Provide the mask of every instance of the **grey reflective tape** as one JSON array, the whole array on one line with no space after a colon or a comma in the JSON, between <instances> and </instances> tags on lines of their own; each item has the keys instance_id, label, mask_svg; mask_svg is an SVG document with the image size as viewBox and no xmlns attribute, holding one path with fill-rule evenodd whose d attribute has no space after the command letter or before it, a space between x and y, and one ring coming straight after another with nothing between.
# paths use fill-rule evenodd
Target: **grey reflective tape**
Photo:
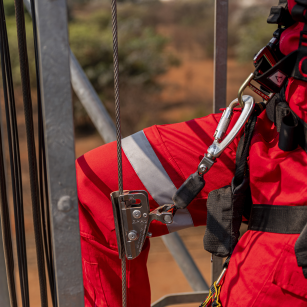
<instances>
[{"instance_id":1,"label":"grey reflective tape","mask_svg":"<svg viewBox=\"0 0 307 307\"><path fill-rule=\"evenodd\" d=\"M156 202L160 205L169 204L173 203L172 198L177 189L168 175L155 153L143 131L140 131L122 140L122 148L125 154L135 171L141 181ZM178 209L175 215L173 223L167 226L169 231L172 232L182 229L194 226L192 218L188 210L186 209Z\"/></svg>"}]
</instances>

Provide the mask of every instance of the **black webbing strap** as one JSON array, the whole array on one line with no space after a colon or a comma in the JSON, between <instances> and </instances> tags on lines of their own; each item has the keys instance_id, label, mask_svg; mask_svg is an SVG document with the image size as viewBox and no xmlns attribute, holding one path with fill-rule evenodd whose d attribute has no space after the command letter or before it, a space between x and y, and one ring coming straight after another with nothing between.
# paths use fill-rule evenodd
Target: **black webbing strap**
<instances>
[{"instance_id":1,"label":"black webbing strap","mask_svg":"<svg viewBox=\"0 0 307 307\"><path fill-rule=\"evenodd\" d=\"M241 138L238 145L237 149L236 158L236 168L235 175L233 179L234 185L236 187L242 183L244 177L249 177L248 170L247 161L249 154L249 148L251 141L254 129L259 115L265 108L265 104L261 103L256 104L253 113L245 126L244 133Z\"/></svg>"},{"instance_id":2,"label":"black webbing strap","mask_svg":"<svg viewBox=\"0 0 307 307\"><path fill-rule=\"evenodd\" d=\"M248 228L250 230L284 234L299 234L303 229L307 223L307 206L288 206L266 205L253 205Z\"/></svg>"},{"instance_id":3,"label":"black webbing strap","mask_svg":"<svg viewBox=\"0 0 307 307\"><path fill-rule=\"evenodd\" d=\"M249 149L254 129L256 125L258 115L265 109L265 105L261 103L256 105L253 113L245 126L244 133L241 138L238 145L236 156L236 168L235 175L232 181L232 190L235 195L243 194L246 196L241 200L245 202L244 203L243 215L248 221L251 210L252 202L250 189L249 184L249 174L248 163Z\"/></svg>"},{"instance_id":4,"label":"black webbing strap","mask_svg":"<svg viewBox=\"0 0 307 307\"><path fill-rule=\"evenodd\" d=\"M306 23L307 19L306 18L306 12L305 12L307 5L307 1L305 0L296 0L296 4L297 3L292 9L291 14L293 19L298 22L302 22Z\"/></svg>"},{"instance_id":5,"label":"black webbing strap","mask_svg":"<svg viewBox=\"0 0 307 307\"><path fill-rule=\"evenodd\" d=\"M262 74L258 74L256 68L256 72L254 80L267 88L270 92L275 93L279 93L285 85L289 77L291 77L293 74L296 61L297 60L298 50L296 50L284 57L271 68L267 70Z\"/></svg>"},{"instance_id":6,"label":"black webbing strap","mask_svg":"<svg viewBox=\"0 0 307 307\"><path fill-rule=\"evenodd\" d=\"M256 124L258 114L254 113L253 113L245 127L243 140L243 142L241 137L237 151L238 152L237 156L240 158L236 158L236 168L235 175L233 181L235 186L237 186L241 184L244 178L248 176L247 161L247 159L249 155L249 148L252 137L253 131Z\"/></svg>"}]
</instances>

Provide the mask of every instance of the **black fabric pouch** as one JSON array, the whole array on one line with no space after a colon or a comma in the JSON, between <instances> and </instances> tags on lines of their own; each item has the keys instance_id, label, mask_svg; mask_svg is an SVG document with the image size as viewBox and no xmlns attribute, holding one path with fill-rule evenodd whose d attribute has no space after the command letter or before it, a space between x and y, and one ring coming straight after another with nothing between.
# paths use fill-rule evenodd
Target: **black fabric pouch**
<instances>
[{"instance_id":1,"label":"black fabric pouch","mask_svg":"<svg viewBox=\"0 0 307 307\"><path fill-rule=\"evenodd\" d=\"M239 232L243 216L249 219L252 202L249 181L249 171L247 161L249 153L249 147L256 122L258 114L263 110L255 108L255 112L250 118L245 127L244 135L240 139L237 150L236 163L236 170L235 175L232 180L231 184L213 191L209 193L207 203L207 226L203 241L205 250L219 257L227 257L231 255L238 241L240 233Z\"/></svg>"},{"instance_id":2,"label":"black fabric pouch","mask_svg":"<svg viewBox=\"0 0 307 307\"><path fill-rule=\"evenodd\" d=\"M207 226L203 242L204 242L204 249L218 257L228 257L233 251L238 241L240 233L239 230L241 225L245 204L245 203L250 201L249 184L248 178L244 178L243 183L236 187L234 185L234 181L232 181L232 185L228 185L222 188L213 191L209 193L207 203Z\"/></svg>"}]
</instances>

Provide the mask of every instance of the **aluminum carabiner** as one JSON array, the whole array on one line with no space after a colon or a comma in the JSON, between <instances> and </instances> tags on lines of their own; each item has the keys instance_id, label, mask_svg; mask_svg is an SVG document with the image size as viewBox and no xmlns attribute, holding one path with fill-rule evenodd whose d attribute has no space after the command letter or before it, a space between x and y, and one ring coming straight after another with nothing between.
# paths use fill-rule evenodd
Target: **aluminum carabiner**
<instances>
[{"instance_id":1,"label":"aluminum carabiner","mask_svg":"<svg viewBox=\"0 0 307 307\"><path fill-rule=\"evenodd\" d=\"M209 171L215 161L234 139L248 120L253 111L255 104L253 96L243 95L243 92L248 85L249 87L250 81L254 78L254 74L251 74L242 85L238 93L238 98L232 101L223 113L219 123L214 134L214 141L207 151L203 158L198 167L198 173L203 175ZM231 121L232 116L234 108L239 105L243 108L240 116L234 126L228 134L224 137Z\"/></svg>"}]
</instances>

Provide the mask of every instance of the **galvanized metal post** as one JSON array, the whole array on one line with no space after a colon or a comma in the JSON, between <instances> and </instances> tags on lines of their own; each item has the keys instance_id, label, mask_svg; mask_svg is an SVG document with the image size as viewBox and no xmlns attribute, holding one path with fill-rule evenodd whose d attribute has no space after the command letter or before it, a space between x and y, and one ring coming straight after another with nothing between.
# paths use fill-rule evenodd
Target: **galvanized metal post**
<instances>
[{"instance_id":1,"label":"galvanized metal post","mask_svg":"<svg viewBox=\"0 0 307 307\"><path fill-rule=\"evenodd\" d=\"M227 55L228 33L228 0L215 0L215 28L214 38L215 36L214 45L214 90L213 109L214 114L218 112L220 108L225 108L226 104L227 82ZM218 257L212 256L212 282L216 280L222 271L222 267L223 259Z\"/></svg>"},{"instance_id":2,"label":"galvanized metal post","mask_svg":"<svg viewBox=\"0 0 307 307\"><path fill-rule=\"evenodd\" d=\"M228 0L215 0L215 9L214 46L214 90L213 109L214 114L218 112L220 108L224 108L226 106L227 72L227 55L228 33Z\"/></svg>"},{"instance_id":3,"label":"galvanized metal post","mask_svg":"<svg viewBox=\"0 0 307 307\"><path fill-rule=\"evenodd\" d=\"M70 59L71 81L74 90L80 101L91 119L97 130L102 137L106 143L116 140L116 131L115 126L111 118L96 92L87 77L71 50L70 52Z\"/></svg>"},{"instance_id":4,"label":"galvanized metal post","mask_svg":"<svg viewBox=\"0 0 307 307\"><path fill-rule=\"evenodd\" d=\"M50 212L55 265L55 272L57 283L57 295L59 307L69 306L80 307L84 306L83 282L81 256L77 192L75 166L74 131L69 61L70 51L68 42L67 7L65 0L35 0L38 29L38 36L41 78L43 111L45 126L45 137L47 161L47 166L49 182Z\"/></svg>"},{"instance_id":5,"label":"galvanized metal post","mask_svg":"<svg viewBox=\"0 0 307 307\"><path fill-rule=\"evenodd\" d=\"M113 142L116 138L116 133L115 126L111 118L95 90L91 84L79 63L70 48L70 62L71 80L72 86L76 94L89 116L97 130L105 142L106 143ZM23 0L24 4L28 12L32 16L31 8L30 4L30 0Z\"/></svg>"}]
</instances>

